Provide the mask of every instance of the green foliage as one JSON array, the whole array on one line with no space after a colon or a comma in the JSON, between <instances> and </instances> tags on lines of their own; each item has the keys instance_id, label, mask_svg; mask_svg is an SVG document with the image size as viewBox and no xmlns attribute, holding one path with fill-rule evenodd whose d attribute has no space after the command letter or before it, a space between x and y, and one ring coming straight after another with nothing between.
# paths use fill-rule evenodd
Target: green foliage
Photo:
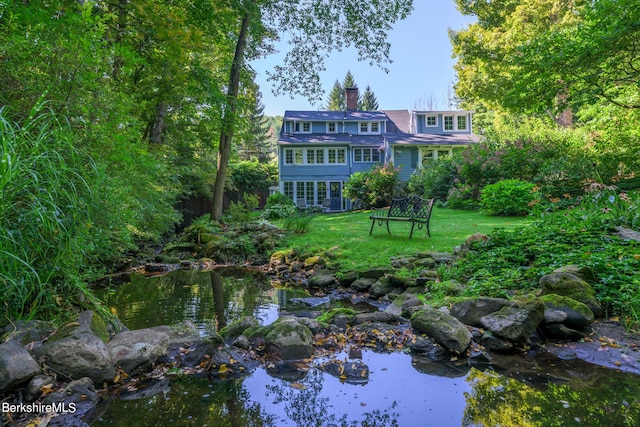
<instances>
[{"instance_id":1,"label":"green foliage","mask_svg":"<svg viewBox=\"0 0 640 427\"><path fill-rule=\"evenodd\" d=\"M265 208L261 215L265 219L273 219L286 218L296 214L297 213L297 209L293 201L285 195L281 193L274 193L268 197Z\"/></svg>"},{"instance_id":2,"label":"green foliage","mask_svg":"<svg viewBox=\"0 0 640 427\"><path fill-rule=\"evenodd\" d=\"M246 224L252 219L252 212L258 208L259 202L258 197L254 195L245 194L241 202L231 202L229 207L225 213L225 218L227 222L234 224Z\"/></svg>"},{"instance_id":3,"label":"green foliage","mask_svg":"<svg viewBox=\"0 0 640 427\"><path fill-rule=\"evenodd\" d=\"M344 111L346 107L344 89L338 80L336 80L328 96L327 104L325 105L324 109L334 111Z\"/></svg>"},{"instance_id":4,"label":"green foliage","mask_svg":"<svg viewBox=\"0 0 640 427\"><path fill-rule=\"evenodd\" d=\"M407 189L410 194L422 194L426 199L433 198L442 201L446 201L451 190L459 179L458 169L459 159L453 159L457 156L453 156L429 162L412 174L407 183Z\"/></svg>"},{"instance_id":5,"label":"green foliage","mask_svg":"<svg viewBox=\"0 0 640 427\"><path fill-rule=\"evenodd\" d=\"M372 90L368 84L363 95L362 94L362 99L359 107L361 110L368 111L374 111L379 109L379 106L377 98Z\"/></svg>"},{"instance_id":6,"label":"green foliage","mask_svg":"<svg viewBox=\"0 0 640 427\"><path fill-rule=\"evenodd\" d=\"M635 284L640 283L640 273L637 267L640 242L620 239L609 234L609 230L615 222L603 212L599 204L586 197L580 206L568 211L543 216L539 221L527 227L520 228L513 232L497 230L490 233L488 241L474 245L473 251L467 253L464 258L447 268L439 271L444 280L455 279L467 285L462 296L504 296L513 292L528 293L537 290L540 277L562 266L575 264L591 268L597 277L595 286L598 300L605 304L610 313L622 314L630 323L640 324L640 295ZM610 203L606 197L598 202Z\"/></svg>"},{"instance_id":7,"label":"green foliage","mask_svg":"<svg viewBox=\"0 0 640 427\"><path fill-rule=\"evenodd\" d=\"M496 183L485 186L482 192L480 206L484 209L495 215L514 216L520 216L525 215L530 212L536 198L535 185L524 181L513 179L501 180Z\"/></svg>"},{"instance_id":8,"label":"green foliage","mask_svg":"<svg viewBox=\"0 0 640 427\"><path fill-rule=\"evenodd\" d=\"M269 187L275 185L277 178L277 165L274 163L260 163L256 160L254 161L243 161L229 164L229 176L226 182L227 189L237 190L242 195L246 192L258 190L265 190Z\"/></svg>"},{"instance_id":9,"label":"green foliage","mask_svg":"<svg viewBox=\"0 0 640 427\"><path fill-rule=\"evenodd\" d=\"M446 205L449 208L454 209L473 210L478 209L479 206L477 198L477 189L469 185L459 185L459 184L449 190Z\"/></svg>"},{"instance_id":10,"label":"green foliage","mask_svg":"<svg viewBox=\"0 0 640 427\"><path fill-rule=\"evenodd\" d=\"M344 195L352 200L356 208L370 208L390 204L391 200L397 192L397 188L399 183L399 168L394 168L390 162L386 164L374 166L371 170L364 172L358 172L351 175L344 188Z\"/></svg>"},{"instance_id":11,"label":"green foliage","mask_svg":"<svg viewBox=\"0 0 640 427\"><path fill-rule=\"evenodd\" d=\"M308 232L310 228L312 221L318 216L314 214L308 214L296 212L286 217L282 220L282 227L286 230L293 232L297 234L302 234Z\"/></svg>"},{"instance_id":12,"label":"green foliage","mask_svg":"<svg viewBox=\"0 0 640 427\"><path fill-rule=\"evenodd\" d=\"M91 200L96 196L92 192L96 175L92 160L75 149L71 142L71 130L68 124L59 121L55 114L39 104L31 112L29 120L21 124L12 122L5 107L0 109L0 138L1 142L0 163L1 176L0 184L0 283L3 291L0 295L0 306L9 319L54 316L62 309L68 309L79 300L87 289L81 285L84 265L91 261L91 248L95 241L92 232Z\"/></svg>"}]
</instances>

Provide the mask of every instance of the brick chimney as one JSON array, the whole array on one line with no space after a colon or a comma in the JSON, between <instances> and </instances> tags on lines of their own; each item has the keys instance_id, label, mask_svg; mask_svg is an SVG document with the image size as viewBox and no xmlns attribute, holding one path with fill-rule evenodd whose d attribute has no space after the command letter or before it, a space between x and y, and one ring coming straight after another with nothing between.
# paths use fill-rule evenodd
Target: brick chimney
<instances>
[{"instance_id":1,"label":"brick chimney","mask_svg":"<svg viewBox=\"0 0 640 427\"><path fill-rule=\"evenodd\" d=\"M356 87L352 87L350 88L345 88L346 100L346 110L349 111L353 111L358 110L358 88Z\"/></svg>"}]
</instances>

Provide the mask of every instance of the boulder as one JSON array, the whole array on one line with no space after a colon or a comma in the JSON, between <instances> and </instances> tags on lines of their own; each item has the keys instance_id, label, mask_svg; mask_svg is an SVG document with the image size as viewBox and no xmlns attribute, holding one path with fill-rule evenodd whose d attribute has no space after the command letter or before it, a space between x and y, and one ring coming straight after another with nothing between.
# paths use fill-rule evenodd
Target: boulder
<instances>
[{"instance_id":1,"label":"boulder","mask_svg":"<svg viewBox=\"0 0 640 427\"><path fill-rule=\"evenodd\" d=\"M387 276L386 276L379 279L370 287L369 292L370 295L375 298L381 297L390 293L394 290L394 286L391 282Z\"/></svg>"},{"instance_id":2,"label":"boulder","mask_svg":"<svg viewBox=\"0 0 640 427\"><path fill-rule=\"evenodd\" d=\"M54 379L52 376L44 375L40 374L35 376L31 379L27 385L24 390L24 398L29 402L36 400L42 393L43 387L48 386L52 386Z\"/></svg>"},{"instance_id":3,"label":"boulder","mask_svg":"<svg viewBox=\"0 0 640 427\"><path fill-rule=\"evenodd\" d=\"M377 280L376 278L362 277L354 281L350 286L352 290L363 292L369 290L369 289Z\"/></svg>"},{"instance_id":4,"label":"boulder","mask_svg":"<svg viewBox=\"0 0 640 427\"><path fill-rule=\"evenodd\" d=\"M382 277L386 274L390 272L390 269L380 268L375 268L377 269L372 269L366 270L360 273L359 276L363 278L372 278L377 280L378 279Z\"/></svg>"},{"instance_id":5,"label":"boulder","mask_svg":"<svg viewBox=\"0 0 640 427\"><path fill-rule=\"evenodd\" d=\"M0 345L0 392L3 392L11 388L15 385L19 384L28 380L40 371L40 367L37 362L33 359L27 350L16 340L10 340Z\"/></svg>"},{"instance_id":6,"label":"boulder","mask_svg":"<svg viewBox=\"0 0 640 427\"><path fill-rule=\"evenodd\" d=\"M552 272L557 273L568 273L573 275L585 281L590 284L596 283L596 277L594 271L589 267L574 265L561 266Z\"/></svg>"},{"instance_id":7,"label":"boulder","mask_svg":"<svg viewBox=\"0 0 640 427\"><path fill-rule=\"evenodd\" d=\"M452 305L451 310L451 315L455 317L463 323L472 326L482 327L481 318L487 315L498 311L505 307L510 307L515 305L515 302L500 298L489 298L483 297L481 298L470 299L458 302Z\"/></svg>"},{"instance_id":8,"label":"boulder","mask_svg":"<svg viewBox=\"0 0 640 427\"><path fill-rule=\"evenodd\" d=\"M567 326L580 328L590 325L594 320L594 315L588 306L572 298L555 294L548 294L541 297L542 300L547 308L560 311L566 314L566 319L562 322L553 322L556 323L562 323Z\"/></svg>"},{"instance_id":9,"label":"boulder","mask_svg":"<svg viewBox=\"0 0 640 427\"><path fill-rule=\"evenodd\" d=\"M512 306L506 306L496 312L483 316L480 321L483 327L491 331L492 333L515 342L520 342L525 340L536 331L537 328L544 319L544 304L538 300L534 300L529 302L517 304Z\"/></svg>"},{"instance_id":10,"label":"boulder","mask_svg":"<svg viewBox=\"0 0 640 427\"><path fill-rule=\"evenodd\" d=\"M79 314L77 322L72 322L61 329L55 334L49 338L47 342L40 347L35 348L32 352L37 359L43 358L46 364L56 371L72 379L89 378L95 383L111 382L115 374L114 364L106 345L102 338L108 336L106 325L99 317L92 312L88 311Z\"/></svg>"},{"instance_id":11,"label":"boulder","mask_svg":"<svg viewBox=\"0 0 640 427\"><path fill-rule=\"evenodd\" d=\"M574 341L589 336L591 332L588 328L572 328L564 324L558 323L551 324L544 324L543 331L545 336L556 339Z\"/></svg>"},{"instance_id":12,"label":"boulder","mask_svg":"<svg viewBox=\"0 0 640 427\"><path fill-rule=\"evenodd\" d=\"M390 305L386 307L385 312L399 316L410 317L408 316L409 308L422 306L423 302L418 298L414 295L410 293L405 293L398 296Z\"/></svg>"},{"instance_id":13,"label":"boulder","mask_svg":"<svg viewBox=\"0 0 640 427\"><path fill-rule=\"evenodd\" d=\"M166 354L169 342L169 338L165 331L151 328L123 332L114 336L107 346L110 355L116 365L129 374L138 368L144 368L152 366L156 359Z\"/></svg>"},{"instance_id":14,"label":"boulder","mask_svg":"<svg viewBox=\"0 0 640 427\"><path fill-rule=\"evenodd\" d=\"M20 320L7 326L1 334L0 332L0 342L12 340L19 342L22 346L32 343L38 343L44 340L56 330L54 323L37 320L32 320L26 321Z\"/></svg>"},{"instance_id":15,"label":"boulder","mask_svg":"<svg viewBox=\"0 0 640 427\"><path fill-rule=\"evenodd\" d=\"M548 274L542 277L539 282L543 295L550 294L555 294L572 298L587 305L596 317L601 316L603 312L595 297L595 290L584 280L573 274L561 272Z\"/></svg>"},{"instance_id":16,"label":"boulder","mask_svg":"<svg viewBox=\"0 0 640 427\"><path fill-rule=\"evenodd\" d=\"M433 338L436 342L451 351L460 354L464 352L469 346L471 342L471 334L464 324L454 317L428 306L426 306L414 313L411 319L411 324L413 329L426 334Z\"/></svg>"},{"instance_id":17,"label":"boulder","mask_svg":"<svg viewBox=\"0 0 640 427\"><path fill-rule=\"evenodd\" d=\"M563 311L554 309L546 309L544 313L544 321L545 325L549 324L560 323L564 322L568 318L567 314Z\"/></svg>"},{"instance_id":18,"label":"boulder","mask_svg":"<svg viewBox=\"0 0 640 427\"><path fill-rule=\"evenodd\" d=\"M400 316L395 314L381 311L369 313L364 313L358 314L353 317L352 324L354 325L358 325L366 323L376 322L388 324L396 324L406 322L406 320Z\"/></svg>"},{"instance_id":19,"label":"boulder","mask_svg":"<svg viewBox=\"0 0 640 427\"><path fill-rule=\"evenodd\" d=\"M335 274L323 273L316 273L309 278L308 282L309 286L313 288L317 288L322 290L333 287L337 283Z\"/></svg>"},{"instance_id":20,"label":"boulder","mask_svg":"<svg viewBox=\"0 0 640 427\"><path fill-rule=\"evenodd\" d=\"M55 419L54 425L65 426L89 426L82 418L85 414L97 405L99 401L99 397L95 389L94 383L88 378L84 377L77 380L72 381L65 386L63 390L57 391L46 396L42 401L46 405L56 405L59 414Z\"/></svg>"},{"instance_id":21,"label":"boulder","mask_svg":"<svg viewBox=\"0 0 640 427\"><path fill-rule=\"evenodd\" d=\"M265 336L268 351L280 360L294 360L310 358L313 353L313 337L309 328L294 319L283 319L269 326L269 331Z\"/></svg>"},{"instance_id":22,"label":"boulder","mask_svg":"<svg viewBox=\"0 0 640 427\"><path fill-rule=\"evenodd\" d=\"M223 328L220 333L226 340L233 341L244 333L244 331L250 328L254 327L259 326L259 322L255 317L251 316L244 316Z\"/></svg>"}]
</instances>

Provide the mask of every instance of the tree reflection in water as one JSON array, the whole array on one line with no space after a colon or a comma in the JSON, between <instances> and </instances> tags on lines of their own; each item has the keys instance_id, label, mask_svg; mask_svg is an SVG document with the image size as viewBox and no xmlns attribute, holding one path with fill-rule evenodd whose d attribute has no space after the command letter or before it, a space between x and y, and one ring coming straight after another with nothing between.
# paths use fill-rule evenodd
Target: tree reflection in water
<instances>
[{"instance_id":1,"label":"tree reflection in water","mask_svg":"<svg viewBox=\"0 0 640 427\"><path fill-rule=\"evenodd\" d=\"M291 387L291 384L283 382L276 384L267 385L267 397L274 396L274 404L284 404L284 410L288 418L298 426L303 427L354 427L358 426L379 427L395 427L399 426L397 419L400 415L396 412L392 412L397 406L396 402L392 403L389 408L382 410L377 409L359 416L359 420L349 420L349 414L344 414L339 417L331 411L332 406L329 398L321 395L324 379L324 373L316 369L312 369L303 380L296 384L301 387Z\"/></svg>"}]
</instances>

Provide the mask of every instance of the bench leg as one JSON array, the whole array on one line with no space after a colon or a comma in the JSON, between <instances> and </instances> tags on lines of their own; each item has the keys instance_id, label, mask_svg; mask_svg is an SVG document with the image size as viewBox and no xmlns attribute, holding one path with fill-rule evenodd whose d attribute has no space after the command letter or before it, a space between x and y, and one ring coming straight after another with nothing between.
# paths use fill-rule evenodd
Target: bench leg
<instances>
[{"instance_id":1,"label":"bench leg","mask_svg":"<svg viewBox=\"0 0 640 427\"><path fill-rule=\"evenodd\" d=\"M411 222L411 227L409 239L410 238L411 240L413 232L415 224L415 222Z\"/></svg>"},{"instance_id":2,"label":"bench leg","mask_svg":"<svg viewBox=\"0 0 640 427\"><path fill-rule=\"evenodd\" d=\"M375 221L377 220L373 219L372 221L372 225L370 230L370 234L371 236L375 223Z\"/></svg>"},{"instance_id":3,"label":"bench leg","mask_svg":"<svg viewBox=\"0 0 640 427\"><path fill-rule=\"evenodd\" d=\"M389 221L386 221L386 226L388 233L389 234L390 234Z\"/></svg>"}]
</instances>

